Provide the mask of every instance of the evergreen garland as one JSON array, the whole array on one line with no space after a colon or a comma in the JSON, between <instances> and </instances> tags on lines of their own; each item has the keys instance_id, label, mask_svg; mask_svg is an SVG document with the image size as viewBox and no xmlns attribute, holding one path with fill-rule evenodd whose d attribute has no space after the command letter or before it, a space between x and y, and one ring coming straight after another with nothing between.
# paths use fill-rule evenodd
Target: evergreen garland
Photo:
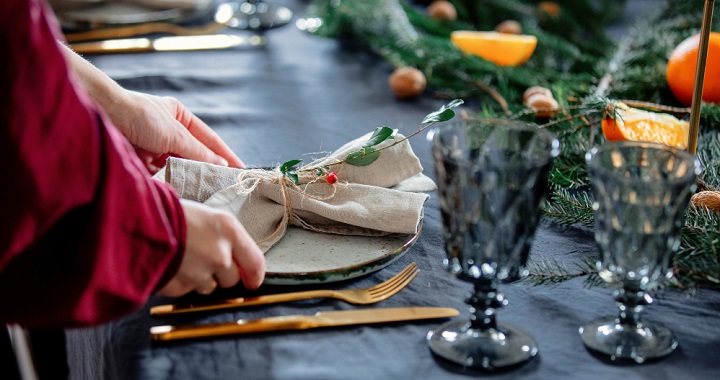
<instances>
[{"instance_id":1,"label":"evergreen garland","mask_svg":"<svg viewBox=\"0 0 720 380\"><path fill-rule=\"evenodd\" d=\"M665 74L669 54L682 40L699 31L702 14L702 2L671 2L660 7L656 14L637 23L621 41L613 41L605 33L607 26L624 11L624 1L554 0L561 11L557 14L548 13L538 0L451 0L458 12L457 21L436 21L425 15L423 7L400 0L314 0L309 7L307 16L322 19L322 26L312 32L318 35L360 43L396 67L411 66L423 71L434 96L445 99L461 98L477 106L476 117L506 117L534 121L534 114L522 104L522 93L530 86L550 87L563 111L543 125L554 132L561 140L562 153L554 163L550 173L551 197L544 207L545 214L563 223L591 227L593 215L584 155L594 145L602 143L603 138L598 126L610 103L624 99L633 106L679 114L686 117L690 110L678 106L666 83ZM720 288L720 247L720 220L718 214L690 206L682 233L682 245L674 260L675 282L680 287L704 286ZM525 33L538 37L538 46L532 58L521 67L499 67L478 57L465 55L448 39L453 30L493 30L497 24L508 19L519 20ZM704 104L701 115L701 129L697 155L706 168L698 182L708 189L720 189L720 105ZM532 277L539 283L552 282L593 272L587 264L578 265L582 270L573 272L554 263L535 263ZM713 30L719 30L720 18L715 17ZM591 276L589 282L595 283L596 276ZM720 5L716 5L716 14L720 14Z\"/></svg>"}]
</instances>

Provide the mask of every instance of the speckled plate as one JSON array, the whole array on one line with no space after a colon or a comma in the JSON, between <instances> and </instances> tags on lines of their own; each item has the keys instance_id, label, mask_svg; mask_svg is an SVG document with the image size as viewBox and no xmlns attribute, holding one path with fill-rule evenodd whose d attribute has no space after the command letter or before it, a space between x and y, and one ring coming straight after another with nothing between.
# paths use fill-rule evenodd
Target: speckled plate
<instances>
[{"instance_id":1,"label":"speckled plate","mask_svg":"<svg viewBox=\"0 0 720 380\"><path fill-rule=\"evenodd\" d=\"M323 283L347 280L378 271L398 259L407 252L417 239L422 226L421 225L417 234L411 235L397 234L381 237L349 236L317 233L289 225L286 235L272 248L266 254L266 272L265 283L276 285L289 285Z\"/></svg>"}]
</instances>

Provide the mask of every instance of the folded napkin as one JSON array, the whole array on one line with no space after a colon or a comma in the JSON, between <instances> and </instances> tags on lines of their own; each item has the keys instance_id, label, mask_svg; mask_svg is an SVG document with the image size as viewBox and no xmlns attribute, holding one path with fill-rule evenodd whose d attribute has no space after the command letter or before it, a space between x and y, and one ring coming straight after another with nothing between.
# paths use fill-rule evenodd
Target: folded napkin
<instances>
[{"instance_id":1,"label":"folded napkin","mask_svg":"<svg viewBox=\"0 0 720 380\"><path fill-rule=\"evenodd\" d=\"M392 233L416 233L422 217L423 205L429 196L421 192L433 191L436 187L433 181L422 174L422 167L407 140L383 150L376 161L366 166L353 166L345 163L330 166L329 170L338 174L339 182L330 185L324 177L317 177L314 171L302 171L297 185L283 175L279 169L268 171L260 169L237 169L170 157L164 170L155 176L173 186L182 198L193 200L228 211L237 217L260 247L265 252L281 239L289 223L316 232L355 235L380 236ZM369 138L370 133L345 145L333 153L304 167L320 167L343 160L349 153L359 150ZM378 148L391 145L393 140L382 142ZM397 141L404 138L398 134Z\"/></svg>"}]
</instances>

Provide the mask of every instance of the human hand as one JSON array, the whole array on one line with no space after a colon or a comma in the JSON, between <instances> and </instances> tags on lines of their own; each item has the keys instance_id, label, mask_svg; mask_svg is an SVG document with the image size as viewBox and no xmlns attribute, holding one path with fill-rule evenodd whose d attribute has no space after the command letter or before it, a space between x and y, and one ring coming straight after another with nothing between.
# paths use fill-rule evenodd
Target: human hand
<instances>
[{"instance_id":1,"label":"human hand","mask_svg":"<svg viewBox=\"0 0 720 380\"><path fill-rule=\"evenodd\" d=\"M183 104L173 97L163 97L125 90L119 101L104 107L113 124L121 131L136 148L139 156L151 172L156 172L163 164L169 154L189 159L242 168L244 164L211 128L187 109Z\"/></svg>"},{"instance_id":2,"label":"human hand","mask_svg":"<svg viewBox=\"0 0 720 380\"><path fill-rule=\"evenodd\" d=\"M265 269L264 255L237 219L229 213L206 206L196 202L181 200L187 225L186 244L185 252L178 271L158 293L166 296L177 297L194 290L201 294L210 294L218 285L224 288L235 286L241 279L247 289L257 289L264 279Z\"/></svg>"},{"instance_id":3,"label":"human hand","mask_svg":"<svg viewBox=\"0 0 720 380\"><path fill-rule=\"evenodd\" d=\"M63 44L59 44L68 64L75 77L91 98L101 106L115 126L135 146L139 156L151 172L156 172L165 162L166 156L173 155L189 159L242 168L244 164L209 126L193 114L181 103L173 97L162 97L127 90Z\"/></svg>"}]
</instances>

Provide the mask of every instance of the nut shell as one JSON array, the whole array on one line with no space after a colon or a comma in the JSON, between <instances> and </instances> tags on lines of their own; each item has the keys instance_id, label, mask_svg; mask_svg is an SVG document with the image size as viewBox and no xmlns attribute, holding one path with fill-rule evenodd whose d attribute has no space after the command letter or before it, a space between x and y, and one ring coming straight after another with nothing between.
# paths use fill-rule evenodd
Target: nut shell
<instances>
[{"instance_id":1,"label":"nut shell","mask_svg":"<svg viewBox=\"0 0 720 380\"><path fill-rule=\"evenodd\" d=\"M547 88L540 86L534 86L529 88L524 92L523 97L523 101L526 105L528 103L528 99L533 95L537 94L541 94L548 97L553 98L554 98L552 92Z\"/></svg>"},{"instance_id":2,"label":"nut shell","mask_svg":"<svg viewBox=\"0 0 720 380\"><path fill-rule=\"evenodd\" d=\"M553 1L543 1L538 4L538 9L542 12L552 17L558 17L561 11L561 8L559 4Z\"/></svg>"},{"instance_id":3,"label":"nut shell","mask_svg":"<svg viewBox=\"0 0 720 380\"><path fill-rule=\"evenodd\" d=\"M412 67L403 67L395 70L390 76L388 82L391 89L397 98L409 98L417 96L423 93L426 87L427 83L426 79L422 71Z\"/></svg>"},{"instance_id":4,"label":"nut shell","mask_svg":"<svg viewBox=\"0 0 720 380\"><path fill-rule=\"evenodd\" d=\"M507 20L502 22L495 27L495 31L499 33L512 34L522 34L522 26L518 21L514 20Z\"/></svg>"},{"instance_id":5,"label":"nut shell","mask_svg":"<svg viewBox=\"0 0 720 380\"><path fill-rule=\"evenodd\" d=\"M705 207L712 211L716 212L720 212L720 192L716 191L702 191L695 194L691 197L691 201L697 208Z\"/></svg>"},{"instance_id":6,"label":"nut shell","mask_svg":"<svg viewBox=\"0 0 720 380\"><path fill-rule=\"evenodd\" d=\"M558 113L559 109L559 105L555 99L551 97L545 95L541 93L536 93L528 98L526 105L535 111L536 118L550 118L554 116Z\"/></svg>"},{"instance_id":7,"label":"nut shell","mask_svg":"<svg viewBox=\"0 0 720 380\"><path fill-rule=\"evenodd\" d=\"M436 20L448 20L453 21L457 19L457 10L451 2L443 0L436 0L431 3L427 8L426 13L432 18Z\"/></svg>"}]
</instances>

